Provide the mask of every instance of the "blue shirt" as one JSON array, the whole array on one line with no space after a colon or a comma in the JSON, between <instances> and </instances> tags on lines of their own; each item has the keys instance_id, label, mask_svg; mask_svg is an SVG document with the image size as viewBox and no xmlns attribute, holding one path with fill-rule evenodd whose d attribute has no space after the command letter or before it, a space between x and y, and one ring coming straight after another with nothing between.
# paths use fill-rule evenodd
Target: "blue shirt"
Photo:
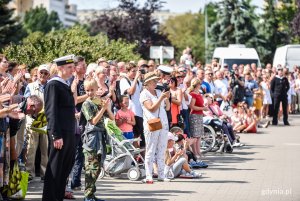
<instances>
[{"instance_id":1,"label":"blue shirt","mask_svg":"<svg viewBox=\"0 0 300 201\"><path fill-rule=\"evenodd\" d=\"M254 80L245 80L245 86L244 84L245 90L245 95L246 97L250 97L253 96L253 89L257 89L259 87L256 81Z\"/></svg>"},{"instance_id":2,"label":"blue shirt","mask_svg":"<svg viewBox=\"0 0 300 201\"><path fill-rule=\"evenodd\" d=\"M36 83L29 83L26 87L24 94L25 99L26 98L32 95L34 94L31 94L30 87L33 85L36 85ZM37 80L36 82L37 82L39 87L38 88L39 91L43 94L44 94L44 91L45 85L40 84ZM36 86L32 86L34 87Z\"/></svg>"},{"instance_id":3,"label":"blue shirt","mask_svg":"<svg viewBox=\"0 0 300 201\"><path fill-rule=\"evenodd\" d=\"M208 83L204 81L202 81L201 86L201 87L203 90L203 94L206 93L211 93L211 89L209 83Z\"/></svg>"}]
</instances>

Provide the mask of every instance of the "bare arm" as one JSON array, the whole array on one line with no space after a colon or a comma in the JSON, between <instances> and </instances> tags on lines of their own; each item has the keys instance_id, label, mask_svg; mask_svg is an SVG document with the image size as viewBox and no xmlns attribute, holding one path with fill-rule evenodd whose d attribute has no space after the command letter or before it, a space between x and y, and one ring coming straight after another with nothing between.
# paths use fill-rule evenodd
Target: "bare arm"
<instances>
[{"instance_id":1,"label":"bare arm","mask_svg":"<svg viewBox=\"0 0 300 201\"><path fill-rule=\"evenodd\" d=\"M170 96L170 92L166 92L162 93L157 102L153 103L151 100L147 100L144 102L143 103L147 110L151 111L149 112L153 112L157 111L160 106L161 102L166 98Z\"/></svg>"}]
</instances>

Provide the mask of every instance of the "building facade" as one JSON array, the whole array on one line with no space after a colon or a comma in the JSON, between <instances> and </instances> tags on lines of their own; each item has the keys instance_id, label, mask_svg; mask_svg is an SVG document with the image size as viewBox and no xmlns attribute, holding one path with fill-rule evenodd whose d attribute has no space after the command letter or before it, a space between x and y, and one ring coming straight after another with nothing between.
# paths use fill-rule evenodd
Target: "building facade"
<instances>
[{"instance_id":1,"label":"building facade","mask_svg":"<svg viewBox=\"0 0 300 201\"><path fill-rule=\"evenodd\" d=\"M107 14L111 13L116 12L114 9L108 10L100 10L91 9L87 10L78 10L77 17L78 15L78 22L81 24L88 24L99 16L104 14L107 13ZM176 16L181 14L176 13L173 13L168 10L163 10L159 11L155 11L153 14L153 18L157 20L160 24L163 24L168 18Z\"/></svg>"},{"instance_id":2,"label":"building facade","mask_svg":"<svg viewBox=\"0 0 300 201\"><path fill-rule=\"evenodd\" d=\"M68 27L74 25L77 21L77 6L73 4L69 4L68 0L14 0L10 2L9 7L15 9L15 15L22 17L25 15L26 11L39 6L45 7L49 13L53 11L57 12L58 15L60 20L63 24L64 26Z\"/></svg>"}]
</instances>

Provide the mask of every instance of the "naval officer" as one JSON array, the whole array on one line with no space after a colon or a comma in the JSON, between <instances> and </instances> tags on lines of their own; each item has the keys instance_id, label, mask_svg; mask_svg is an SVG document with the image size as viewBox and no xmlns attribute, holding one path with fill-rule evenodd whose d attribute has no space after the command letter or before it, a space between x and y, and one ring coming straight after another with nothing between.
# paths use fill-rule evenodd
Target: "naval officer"
<instances>
[{"instance_id":1,"label":"naval officer","mask_svg":"<svg viewBox=\"0 0 300 201\"><path fill-rule=\"evenodd\" d=\"M278 123L278 113L280 105L280 103L282 103L283 117L283 121L284 125L290 125L288 121L288 113L287 109L288 101L288 97L287 93L289 89L290 88L288 79L283 75L283 69L280 64L277 68L277 74L272 80L270 89L272 97L274 101L273 103L274 109L273 119L272 123L273 125L277 125Z\"/></svg>"},{"instance_id":2,"label":"naval officer","mask_svg":"<svg viewBox=\"0 0 300 201\"><path fill-rule=\"evenodd\" d=\"M45 175L43 194L42 201L63 201L67 178L73 166L75 157L75 104L72 91L66 81L71 77L74 70L74 55L69 55L54 60L58 68L58 72L57 76L49 80L45 87L44 94L45 108L45 112L48 124L47 127L49 138L50 153Z\"/></svg>"}]
</instances>

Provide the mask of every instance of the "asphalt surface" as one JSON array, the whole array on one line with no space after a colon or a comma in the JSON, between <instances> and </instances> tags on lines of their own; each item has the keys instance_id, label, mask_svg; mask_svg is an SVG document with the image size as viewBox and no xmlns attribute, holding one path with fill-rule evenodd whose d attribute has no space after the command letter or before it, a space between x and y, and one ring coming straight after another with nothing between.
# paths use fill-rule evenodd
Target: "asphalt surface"
<instances>
[{"instance_id":1,"label":"asphalt surface","mask_svg":"<svg viewBox=\"0 0 300 201\"><path fill-rule=\"evenodd\" d=\"M178 178L167 183L157 182L153 184L143 184L139 181L135 182L131 181L126 178L114 178L106 177L97 181L97 191L96 195L100 198L110 201L138 201L142 200L153 201L163 201L167 200L178 201L185 201L189 200L194 201L239 201L244 200L255 201L253 200L274 201L280 200L287 201L300 201L300 162L299 158L300 152L300 115L294 115L289 117L291 126L285 126L281 123L277 126L270 126L267 128L260 128L258 134L241 134L241 140L246 146L234 149L233 153L229 154L211 153L206 154L204 160L210 166L206 169L195 170L204 174L200 179L180 179ZM43 184L39 178L35 178L29 185L28 193L25 200L30 200L37 201L41 200ZM76 191L74 194L77 200L83 200L83 191Z\"/></svg>"}]
</instances>

